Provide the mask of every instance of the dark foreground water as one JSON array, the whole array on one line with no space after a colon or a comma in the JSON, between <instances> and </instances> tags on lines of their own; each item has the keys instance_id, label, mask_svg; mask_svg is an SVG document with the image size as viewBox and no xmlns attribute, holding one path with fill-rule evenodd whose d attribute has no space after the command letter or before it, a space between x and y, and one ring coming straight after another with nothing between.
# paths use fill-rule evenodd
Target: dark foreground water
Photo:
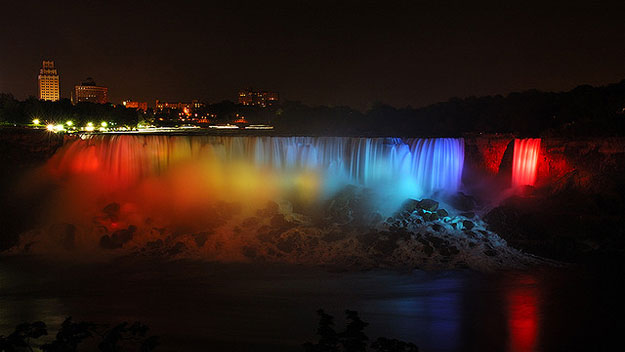
<instances>
[{"instance_id":1,"label":"dark foreground water","mask_svg":"<svg viewBox=\"0 0 625 352\"><path fill-rule=\"evenodd\" d=\"M54 331L66 316L102 323L116 323L124 321L140 321L150 326L152 333L160 336L160 351L300 351L302 342L313 341L317 322L316 309L322 308L337 318L337 328L343 328L345 309L358 310L362 319L371 324L365 331L371 339L383 336L414 342L423 351L593 351L612 350L622 339L624 329L623 278L578 268L552 269L486 274L464 271L398 273L386 271L350 272L335 273L319 268L280 265L220 264L187 261L167 262L151 259L127 259L95 264L62 263L26 257L0 257L0 335L7 335L17 323L42 319Z\"/></svg>"}]
</instances>

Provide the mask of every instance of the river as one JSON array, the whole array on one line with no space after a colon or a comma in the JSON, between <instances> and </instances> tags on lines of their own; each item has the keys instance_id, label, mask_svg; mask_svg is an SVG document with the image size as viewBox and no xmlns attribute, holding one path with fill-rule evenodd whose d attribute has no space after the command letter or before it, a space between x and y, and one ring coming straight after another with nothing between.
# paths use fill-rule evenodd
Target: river
<instances>
[{"instance_id":1,"label":"river","mask_svg":"<svg viewBox=\"0 0 625 352\"><path fill-rule=\"evenodd\" d=\"M150 327L150 332L160 337L159 351L302 351L301 343L316 340L317 309L321 308L336 317L337 331L344 327L344 309L357 310L362 319L370 323L365 332L371 340L381 336L413 342L423 351L501 351L606 350L624 331L623 278L583 268L553 268L485 273L466 270L431 272L400 272L381 270L349 272L338 272L325 268L290 265L218 263L188 260L166 261L162 259L129 257L95 263L80 263L24 256L2 256L0 260L0 335L8 335L17 323L39 320L46 322L52 335L67 315L77 320L110 323L141 321Z\"/></svg>"}]
</instances>

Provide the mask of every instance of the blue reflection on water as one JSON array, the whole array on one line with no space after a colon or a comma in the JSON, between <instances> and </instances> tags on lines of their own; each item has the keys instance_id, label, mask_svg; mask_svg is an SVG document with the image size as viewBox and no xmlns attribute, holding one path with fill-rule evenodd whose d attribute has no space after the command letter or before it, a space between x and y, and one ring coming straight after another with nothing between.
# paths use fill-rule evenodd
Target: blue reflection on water
<instances>
[{"instance_id":1,"label":"blue reflection on water","mask_svg":"<svg viewBox=\"0 0 625 352\"><path fill-rule=\"evenodd\" d=\"M388 331L388 336L408 341L417 341L424 346L436 346L436 350L446 351L459 349L461 336L461 322L462 298L461 293L463 289L464 281L459 275L445 275L440 277L428 278L420 277L411 283L405 283L400 287L394 287L394 291L401 290L403 297L398 297L370 300L368 309L374 317L383 321L387 324L381 331Z\"/></svg>"}]
</instances>

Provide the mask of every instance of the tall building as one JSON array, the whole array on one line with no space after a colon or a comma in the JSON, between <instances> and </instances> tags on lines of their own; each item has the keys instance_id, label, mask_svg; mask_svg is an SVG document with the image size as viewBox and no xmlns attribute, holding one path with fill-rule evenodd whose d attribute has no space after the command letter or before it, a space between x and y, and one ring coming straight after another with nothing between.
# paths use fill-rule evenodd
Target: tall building
<instances>
[{"instance_id":1,"label":"tall building","mask_svg":"<svg viewBox=\"0 0 625 352\"><path fill-rule=\"evenodd\" d=\"M259 106L264 107L271 106L279 102L279 92L258 91L251 89L239 91L238 99L238 103L243 105L250 106Z\"/></svg>"},{"instance_id":2,"label":"tall building","mask_svg":"<svg viewBox=\"0 0 625 352\"><path fill-rule=\"evenodd\" d=\"M104 104L108 102L108 88L106 87L96 85L92 78L87 78L87 80L76 86L72 92L72 103L75 104L82 102L90 102L95 103Z\"/></svg>"},{"instance_id":3,"label":"tall building","mask_svg":"<svg viewBox=\"0 0 625 352\"><path fill-rule=\"evenodd\" d=\"M50 61L44 60L38 76L39 96L39 100L57 101L60 99L59 78L58 72L54 66L54 61Z\"/></svg>"}]
</instances>

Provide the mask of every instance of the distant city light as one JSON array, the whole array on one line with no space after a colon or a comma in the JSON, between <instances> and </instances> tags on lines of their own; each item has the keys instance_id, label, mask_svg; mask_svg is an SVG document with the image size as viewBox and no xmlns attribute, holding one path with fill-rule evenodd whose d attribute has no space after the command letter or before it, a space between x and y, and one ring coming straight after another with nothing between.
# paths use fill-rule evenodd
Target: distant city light
<instances>
[{"instance_id":1,"label":"distant city light","mask_svg":"<svg viewBox=\"0 0 625 352\"><path fill-rule=\"evenodd\" d=\"M38 119L33 119L32 122L34 125L38 125L40 124L40 120Z\"/></svg>"},{"instance_id":2,"label":"distant city light","mask_svg":"<svg viewBox=\"0 0 625 352\"><path fill-rule=\"evenodd\" d=\"M220 129L238 129L239 127L239 126L228 124L224 125L210 125L209 128Z\"/></svg>"},{"instance_id":3,"label":"distant city light","mask_svg":"<svg viewBox=\"0 0 625 352\"><path fill-rule=\"evenodd\" d=\"M244 128L246 129L250 129L267 130L272 129L275 127L268 125L250 125Z\"/></svg>"},{"instance_id":4,"label":"distant city light","mask_svg":"<svg viewBox=\"0 0 625 352\"><path fill-rule=\"evenodd\" d=\"M89 132L94 131L94 126L92 122L88 122L86 127L85 130Z\"/></svg>"},{"instance_id":5,"label":"distant city light","mask_svg":"<svg viewBox=\"0 0 625 352\"><path fill-rule=\"evenodd\" d=\"M53 124L48 124L46 127L47 130L50 131L54 131L55 127Z\"/></svg>"},{"instance_id":6,"label":"distant city light","mask_svg":"<svg viewBox=\"0 0 625 352\"><path fill-rule=\"evenodd\" d=\"M103 127L107 127L108 126L107 122L101 122L101 126Z\"/></svg>"},{"instance_id":7,"label":"distant city light","mask_svg":"<svg viewBox=\"0 0 625 352\"><path fill-rule=\"evenodd\" d=\"M71 126L73 125L73 122L72 121L68 121L67 120L66 125Z\"/></svg>"}]
</instances>

